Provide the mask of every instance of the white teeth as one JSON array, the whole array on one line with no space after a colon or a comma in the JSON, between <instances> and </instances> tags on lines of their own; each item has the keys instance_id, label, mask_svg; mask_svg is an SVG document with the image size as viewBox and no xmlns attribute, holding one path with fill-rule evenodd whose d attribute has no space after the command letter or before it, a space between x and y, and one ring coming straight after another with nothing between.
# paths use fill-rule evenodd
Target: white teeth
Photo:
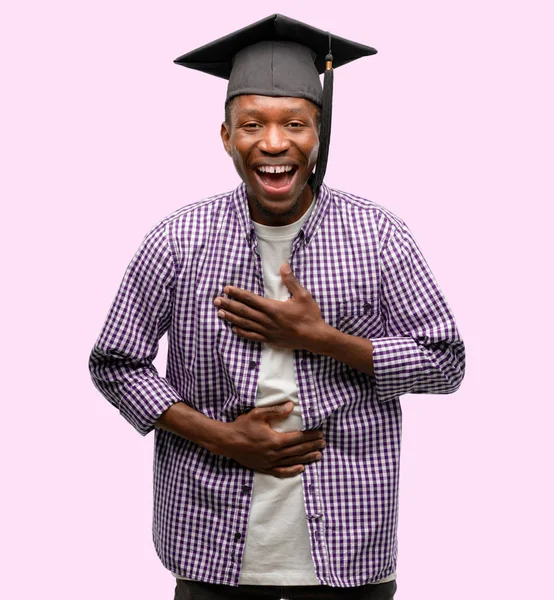
<instances>
[{"instance_id":1,"label":"white teeth","mask_svg":"<svg viewBox=\"0 0 554 600\"><path fill-rule=\"evenodd\" d=\"M290 165L272 166L267 165L257 166L257 170L263 173L280 173L289 172L294 168Z\"/></svg>"}]
</instances>

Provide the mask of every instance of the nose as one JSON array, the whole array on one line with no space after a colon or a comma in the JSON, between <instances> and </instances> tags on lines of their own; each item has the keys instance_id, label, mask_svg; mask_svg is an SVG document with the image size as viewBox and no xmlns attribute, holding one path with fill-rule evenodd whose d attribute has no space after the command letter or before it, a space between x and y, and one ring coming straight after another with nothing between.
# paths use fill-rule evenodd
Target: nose
<instances>
[{"instance_id":1,"label":"nose","mask_svg":"<svg viewBox=\"0 0 554 600\"><path fill-rule=\"evenodd\" d=\"M266 126L264 129L261 140L259 142L258 146L260 150L269 154L279 154L289 149L291 145L290 139L288 138L286 130L280 126L275 124Z\"/></svg>"}]
</instances>

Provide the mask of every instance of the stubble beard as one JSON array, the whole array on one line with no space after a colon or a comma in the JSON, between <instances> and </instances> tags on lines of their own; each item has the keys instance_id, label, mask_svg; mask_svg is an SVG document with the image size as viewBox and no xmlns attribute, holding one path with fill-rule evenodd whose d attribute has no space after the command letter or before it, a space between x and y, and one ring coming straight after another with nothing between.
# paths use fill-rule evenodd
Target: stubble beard
<instances>
[{"instance_id":1,"label":"stubble beard","mask_svg":"<svg viewBox=\"0 0 554 600\"><path fill-rule=\"evenodd\" d=\"M283 212L278 212L278 213L270 211L267 207L262 204L252 192L248 192L248 197L262 216L269 218L274 218L285 219L293 216L299 212L301 199L306 187L311 185L308 180L305 185L297 196L293 205L287 210Z\"/></svg>"},{"instance_id":2,"label":"stubble beard","mask_svg":"<svg viewBox=\"0 0 554 600\"><path fill-rule=\"evenodd\" d=\"M301 194L297 197L293 205L286 211L277 213L270 211L267 207L260 203L256 197L252 195L250 198L258 211L261 214L265 217L272 218L287 218L293 216L298 212L300 204L300 200Z\"/></svg>"}]
</instances>

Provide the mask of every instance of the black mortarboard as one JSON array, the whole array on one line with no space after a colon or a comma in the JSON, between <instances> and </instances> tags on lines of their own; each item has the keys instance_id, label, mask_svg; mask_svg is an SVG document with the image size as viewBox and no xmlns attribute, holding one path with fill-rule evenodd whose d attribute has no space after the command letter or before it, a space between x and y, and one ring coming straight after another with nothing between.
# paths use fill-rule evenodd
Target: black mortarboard
<instances>
[{"instance_id":1,"label":"black mortarboard","mask_svg":"<svg viewBox=\"0 0 554 600\"><path fill-rule=\"evenodd\" d=\"M282 15L275 14L181 56L174 61L178 64L229 80L226 100L245 94L307 98L321 107L320 147L315 175L311 184L315 194L323 180L327 162L330 137L332 102L333 68L377 52L374 48L350 41ZM325 73L323 89L319 77L320 73Z\"/></svg>"}]
</instances>

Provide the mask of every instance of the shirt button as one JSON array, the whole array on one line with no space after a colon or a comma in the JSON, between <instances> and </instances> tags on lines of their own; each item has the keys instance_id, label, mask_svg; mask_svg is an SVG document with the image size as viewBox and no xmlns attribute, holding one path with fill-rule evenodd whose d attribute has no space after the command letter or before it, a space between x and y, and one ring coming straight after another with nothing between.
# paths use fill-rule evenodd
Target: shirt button
<instances>
[{"instance_id":1,"label":"shirt button","mask_svg":"<svg viewBox=\"0 0 554 600\"><path fill-rule=\"evenodd\" d=\"M249 367L251 369L255 369L257 366L257 362L253 360L251 362L250 360Z\"/></svg>"},{"instance_id":2,"label":"shirt button","mask_svg":"<svg viewBox=\"0 0 554 600\"><path fill-rule=\"evenodd\" d=\"M321 514L315 513L316 514L309 515L308 518L311 521L315 521L321 518Z\"/></svg>"},{"instance_id":3,"label":"shirt button","mask_svg":"<svg viewBox=\"0 0 554 600\"><path fill-rule=\"evenodd\" d=\"M248 485L244 485L242 488L242 493L245 494L249 494L251 490L251 487Z\"/></svg>"},{"instance_id":4,"label":"shirt button","mask_svg":"<svg viewBox=\"0 0 554 600\"><path fill-rule=\"evenodd\" d=\"M237 532L236 534L235 532L234 539L235 541L239 541L243 538L242 537L241 533Z\"/></svg>"},{"instance_id":5,"label":"shirt button","mask_svg":"<svg viewBox=\"0 0 554 600\"><path fill-rule=\"evenodd\" d=\"M370 312L371 308L371 304L369 303L365 303L363 306L364 310L366 313Z\"/></svg>"}]
</instances>

